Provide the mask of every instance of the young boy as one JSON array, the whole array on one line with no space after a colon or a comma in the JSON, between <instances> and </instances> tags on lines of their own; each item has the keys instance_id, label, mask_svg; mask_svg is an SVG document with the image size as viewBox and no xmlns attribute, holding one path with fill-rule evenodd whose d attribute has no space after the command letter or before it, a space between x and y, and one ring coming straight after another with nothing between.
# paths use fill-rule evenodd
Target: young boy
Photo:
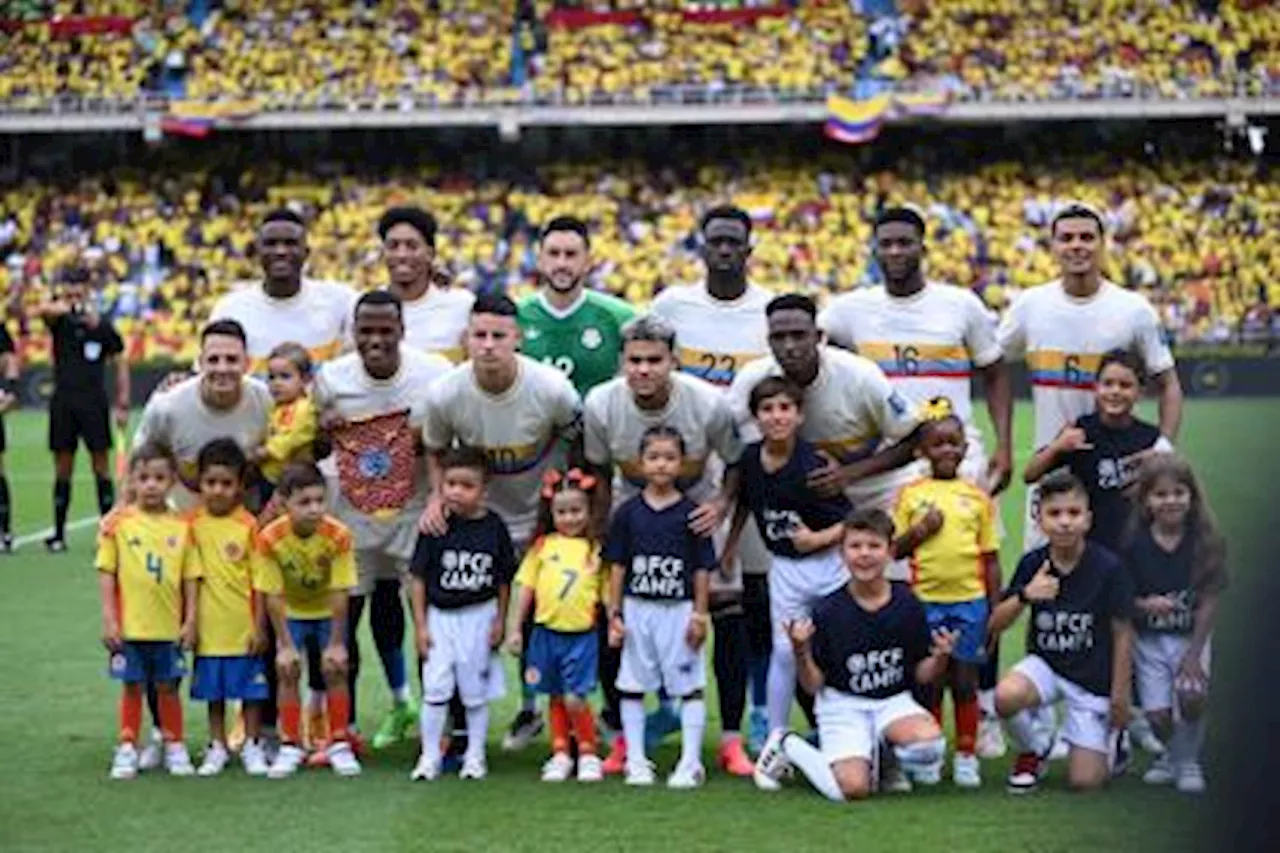
<instances>
[{"instance_id":1,"label":"young boy","mask_svg":"<svg viewBox=\"0 0 1280 853\"><path fill-rule=\"evenodd\" d=\"M753 388L748 402L764 439L745 448L740 465L741 476L740 495L722 565L730 568L747 512L752 514L772 559L768 577L773 640L767 680L768 730L785 729L795 693L796 663L785 627L791 620L808 616L814 603L847 583L849 576L837 547L843 530L842 523L852 508L843 493L827 498L818 497L807 485L808 475L826 464L815 447L797 436L803 421L803 391L792 381L782 377L769 377Z\"/></svg>"},{"instance_id":2,"label":"young boy","mask_svg":"<svg viewBox=\"0 0 1280 853\"><path fill-rule=\"evenodd\" d=\"M103 642L110 653L110 675L125 684L120 704L120 741L115 751L110 773L112 779L132 779L139 770L138 736L141 723L144 686L153 684L158 698L158 714L164 742L164 763L170 775L187 776L194 772L183 738L183 711L177 684L185 673L184 652L192 647L196 634L198 586L201 571L187 521L169 510L166 499L176 477L176 463L169 451L149 443L137 448L130 460L130 475L137 500L104 517L99 534L96 560L102 604Z\"/></svg>"},{"instance_id":3,"label":"young boy","mask_svg":"<svg viewBox=\"0 0 1280 853\"><path fill-rule=\"evenodd\" d=\"M418 541L409 567L413 576L412 603L418 651L422 661L423 707L421 713L421 753L410 780L435 780L441 772L440 744L451 698L457 690L465 709L467 741L459 778L481 780L487 775L485 747L489 713L488 703L503 696L503 670L495 655L504 635L511 583L516 570L515 549L504 521L486 506L487 463L483 452L473 448L454 448L440 453L441 493L447 513L448 528L442 536L424 535Z\"/></svg>"},{"instance_id":4,"label":"young boy","mask_svg":"<svg viewBox=\"0 0 1280 853\"><path fill-rule=\"evenodd\" d=\"M883 575L892 558L894 524L882 510L858 510L844 522L841 554L851 576L847 585L830 593L814 606L812 619L802 617L787 624L787 632L795 653L801 687L817 694L816 709L821 750L794 732L773 731L759 758L755 783L764 790L777 790L781 776L791 767L798 768L821 794L834 801L865 799L872 791L877 745L888 741L902 767L914 776L937 771L946 747L939 723L912 698L912 686L930 682L946 671L955 635L941 627L931 636L924 609L905 584L892 583Z\"/></svg>"},{"instance_id":5,"label":"young boy","mask_svg":"<svg viewBox=\"0 0 1280 853\"><path fill-rule=\"evenodd\" d=\"M927 425L918 453L929 463L932 475L905 485L898 496L893 522L901 533L895 543L895 558L910 558L910 582L914 593L923 604L931 631L944 627L956 636L948 675L955 715L955 751L952 780L958 787L973 788L981 786L980 765L975 753L981 715L977 696L979 668L986 658L988 617L998 600L1000 586L996 510L988 493L957 475L968 446L963 422L948 410ZM923 690L923 700L941 724L943 683ZM940 779L924 775L915 781L935 785Z\"/></svg>"},{"instance_id":6,"label":"young boy","mask_svg":"<svg viewBox=\"0 0 1280 853\"><path fill-rule=\"evenodd\" d=\"M1031 609L1028 625L1028 654L997 685L996 708L1021 750L1007 782L1011 793L1033 792L1046 771L1050 738L1036 726L1031 710L1063 700L1067 709L1061 737L1069 744L1068 781L1072 789L1085 790L1100 788L1110 777L1112 755L1111 734L1125 729L1130 708L1133 591L1130 579L1116 555L1086 538L1092 520L1085 486L1071 473L1062 470L1040 480L1039 524L1049 544L1026 553L991 617L989 629L995 635L1011 626L1028 605Z\"/></svg>"},{"instance_id":7,"label":"young boy","mask_svg":"<svg viewBox=\"0 0 1280 853\"><path fill-rule=\"evenodd\" d=\"M242 701L246 739L239 752L246 772L254 776L266 775L268 768L261 737L260 703L267 699L268 687L263 654L266 648L266 612L261 571L253 556L256 521L243 505L248 460L236 441L224 437L207 443L197 455L198 486L202 505L188 515L195 548L201 559L203 574L197 614L197 644L191 692L192 699L209 703L210 743L197 773L201 777L221 774L231 756L227 746L226 701Z\"/></svg>"},{"instance_id":8,"label":"young boy","mask_svg":"<svg viewBox=\"0 0 1280 853\"><path fill-rule=\"evenodd\" d=\"M255 541L255 550L277 640L278 703L282 745L268 772L269 778L280 779L294 775L306 755L301 746L300 651L312 643L320 650L331 739L326 751L331 766L338 776L357 776L362 770L347 738L350 710L346 679L348 655L345 639L348 597L357 582L351 533L343 524L325 512L327 497L324 477L313 463L296 463L285 468L277 488L287 512L260 530Z\"/></svg>"}]
</instances>

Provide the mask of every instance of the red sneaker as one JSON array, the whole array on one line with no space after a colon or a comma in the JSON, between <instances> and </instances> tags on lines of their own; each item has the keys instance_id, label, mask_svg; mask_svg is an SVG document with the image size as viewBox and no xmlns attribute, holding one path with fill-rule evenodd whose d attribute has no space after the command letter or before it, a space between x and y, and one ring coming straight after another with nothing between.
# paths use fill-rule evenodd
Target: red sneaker
<instances>
[{"instance_id":1,"label":"red sneaker","mask_svg":"<svg viewBox=\"0 0 1280 853\"><path fill-rule=\"evenodd\" d=\"M1047 772L1047 761L1035 753L1019 753L1016 758L1007 781L1007 787L1010 793L1020 794L1034 791Z\"/></svg>"},{"instance_id":2,"label":"red sneaker","mask_svg":"<svg viewBox=\"0 0 1280 853\"><path fill-rule=\"evenodd\" d=\"M622 774L625 770L627 750L625 738L619 735L613 741L610 754L603 763L602 768L605 776Z\"/></svg>"},{"instance_id":3,"label":"red sneaker","mask_svg":"<svg viewBox=\"0 0 1280 853\"><path fill-rule=\"evenodd\" d=\"M723 770L731 775L739 777L751 777L754 772L754 764L747 755L741 736L734 736L724 740L719 747L717 760L718 764Z\"/></svg>"}]
</instances>

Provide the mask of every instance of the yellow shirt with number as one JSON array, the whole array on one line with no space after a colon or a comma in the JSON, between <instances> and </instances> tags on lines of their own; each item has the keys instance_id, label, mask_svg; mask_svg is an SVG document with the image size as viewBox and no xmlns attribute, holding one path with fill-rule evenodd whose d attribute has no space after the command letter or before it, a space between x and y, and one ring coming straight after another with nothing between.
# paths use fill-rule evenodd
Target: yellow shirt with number
<instances>
[{"instance_id":1,"label":"yellow shirt with number","mask_svg":"<svg viewBox=\"0 0 1280 853\"><path fill-rule=\"evenodd\" d=\"M197 610L197 656L242 656L248 654L248 644L253 634L258 613L254 592L263 589L262 573L253 555L256 520L246 509L239 508L224 516L214 516L202 507L189 514L194 545L203 573Z\"/></svg>"},{"instance_id":2,"label":"yellow shirt with number","mask_svg":"<svg viewBox=\"0 0 1280 853\"><path fill-rule=\"evenodd\" d=\"M535 597L535 623L549 629L562 632L583 632L591 630L595 624L598 604L605 600L608 574L602 570L598 545L585 538L550 534L536 541L526 553L515 579L517 584L533 589Z\"/></svg>"},{"instance_id":3,"label":"yellow shirt with number","mask_svg":"<svg viewBox=\"0 0 1280 853\"><path fill-rule=\"evenodd\" d=\"M334 592L352 590L357 584L352 535L348 528L332 516L323 516L313 533L304 537L296 535L291 520L287 515L273 521L260 530L256 538L255 557L259 562L264 594L283 594L288 617L292 619L331 619L330 595Z\"/></svg>"},{"instance_id":4,"label":"yellow shirt with number","mask_svg":"<svg viewBox=\"0 0 1280 853\"><path fill-rule=\"evenodd\" d=\"M125 641L177 641L180 635L183 611L183 581L198 579L202 573L201 566L193 548L189 523L183 516L170 512L147 512L136 506L125 506L104 518L99 532L95 565L97 571L115 576L121 636Z\"/></svg>"},{"instance_id":5,"label":"yellow shirt with number","mask_svg":"<svg viewBox=\"0 0 1280 853\"><path fill-rule=\"evenodd\" d=\"M911 586L920 601L935 603L957 603L986 597L984 555L998 551L999 538L996 526L994 504L986 492L959 477L949 480L926 478L907 484L899 493L894 516L895 527L900 536L926 515L930 506L936 506L943 516L943 524L935 534L919 546L909 558Z\"/></svg>"}]
</instances>

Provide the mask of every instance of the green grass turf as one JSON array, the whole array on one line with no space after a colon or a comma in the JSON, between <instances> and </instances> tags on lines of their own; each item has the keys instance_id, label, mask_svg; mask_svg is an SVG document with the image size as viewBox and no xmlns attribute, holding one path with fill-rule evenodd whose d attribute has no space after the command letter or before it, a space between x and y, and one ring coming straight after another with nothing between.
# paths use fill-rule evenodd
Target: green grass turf
<instances>
[{"instance_id":1,"label":"green grass turf","mask_svg":"<svg viewBox=\"0 0 1280 853\"><path fill-rule=\"evenodd\" d=\"M1060 765L1039 794L1015 800L1002 790L1007 761L988 763L980 792L959 792L947 782L933 790L845 807L833 806L799 784L771 797L715 772L700 792L632 791L614 779L593 788L538 783L541 747L513 757L498 752L495 736L512 715L513 699L494 707L489 780L479 783L408 784L417 745L407 744L367 760L364 777L348 781L312 771L288 782L253 781L234 768L219 780L173 780L154 773L131 783L112 783L105 778L115 729L117 688L104 675L90 525L74 532L66 555L49 556L36 541L0 564L0 741L4 746L0 786L0 850L9 851L277 850L286 845L311 850L809 850L836 849L1072 852L1092 846L1121 850L1190 850L1192 822L1204 807L1168 790L1148 790L1133 774L1102 794L1081 797L1063 791ZM1188 407L1182 445L1199 465L1229 535L1246 529L1250 511L1264 512L1265 481L1250 472L1271 449L1263 426L1272 401L1194 401ZM6 418L9 440L5 461L14 493L16 534L36 534L48 525L50 470L43 413L22 412ZM366 631L361 723L370 732L389 699ZM1016 484L1002 504L1009 535L1004 555L1007 577L1021 543L1022 489ZM84 464L75 485L72 519L90 516L94 502L92 482ZM188 741L197 747L205 733L203 708L188 705ZM1240 650L1225 626L1216 645L1221 673ZM1016 447L1031 446L1031 411L1025 404L1018 409ZM1004 643L1005 665L1018 657L1022 632L1013 630ZM677 746L670 742L656 755L661 771L672 767ZM712 700L708 729L709 745L720 729ZM1247 577L1233 594L1247 594ZM1236 554L1237 572L1248 556Z\"/></svg>"}]
</instances>

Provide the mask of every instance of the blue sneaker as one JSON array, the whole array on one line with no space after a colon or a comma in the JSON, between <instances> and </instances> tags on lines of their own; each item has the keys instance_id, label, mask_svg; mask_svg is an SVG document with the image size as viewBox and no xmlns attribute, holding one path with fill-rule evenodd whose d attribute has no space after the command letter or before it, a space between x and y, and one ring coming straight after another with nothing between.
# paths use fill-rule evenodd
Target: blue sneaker
<instances>
[{"instance_id":1,"label":"blue sneaker","mask_svg":"<svg viewBox=\"0 0 1280 853\"><path fill-rule=\"evenodd\" d=\"M748 746L750 752L754 755L758 755L761 751L768 736L768 723L766 710L762 708L752 708L750 712L749 721Z\"/></svg>"},{"instance_id":2,"label":"blue sneaker","mask_svg":"<svg viewBox=\"0 0 1280 853\"><path fill-rule=\"evenodd\" d=\"M654 750L665 738L681 729L681 718L670 705L661 705L659 709L649 714L646 719L645 730L645 747L647 752Z\"/></svg>"}]
</instances>

